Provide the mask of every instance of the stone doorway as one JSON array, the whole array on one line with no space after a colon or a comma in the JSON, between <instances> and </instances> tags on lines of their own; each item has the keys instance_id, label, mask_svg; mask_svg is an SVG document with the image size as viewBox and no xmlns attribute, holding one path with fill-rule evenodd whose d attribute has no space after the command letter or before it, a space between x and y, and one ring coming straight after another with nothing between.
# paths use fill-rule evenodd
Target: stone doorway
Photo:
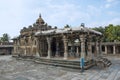
<instances>
[{"instance_id":1,"label":"stone doorway","mask_svg":"<svg viewBox=\"0 0 120 80\"><path fill-rule=\"evenodd\" d=\"M54 58L56 51L56 38L53 38L51 44L52 42L51 47L51 53L52 51L51 56L53 56Z\"/></svg>"},{"instance_id":2,"label":"stone doorway","mask_svg":"<svg viewBox=\"0 0 120 80\"><path fill-rule=\"evenodd\" d=\"M63 40L59 38L53 38L51 44L51 56L54 57L63 57L64 55L64 45L63 47L64 43L63 45Z\"/></svg>"}]
</instances>

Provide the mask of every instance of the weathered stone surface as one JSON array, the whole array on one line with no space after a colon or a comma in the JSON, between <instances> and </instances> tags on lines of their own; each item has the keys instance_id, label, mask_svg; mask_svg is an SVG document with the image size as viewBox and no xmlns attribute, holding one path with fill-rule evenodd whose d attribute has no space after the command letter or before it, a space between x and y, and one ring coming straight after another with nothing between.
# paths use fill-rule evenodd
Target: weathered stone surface
<instances>
[{"instance_id":1,"label":"weathered stone surface","mask_svg":"<svg viewBox=\"0 0 120 80\"><path fill-rule=\"evenodd\" d=\"M114 57L108 57L110 60L111 58L112 64L109 68L103 69L97 68L99 67L94 67L88 70L85 70L85 72L81 73L79 69L72 69L60 67L58 67L47 65L38 64L33 62L20 60L15 60L17 59L10 57L12 56L0 56L0 80L120 80L120 66L119 68L120 64L120 58Z\"/></svg>"}]
</instances>

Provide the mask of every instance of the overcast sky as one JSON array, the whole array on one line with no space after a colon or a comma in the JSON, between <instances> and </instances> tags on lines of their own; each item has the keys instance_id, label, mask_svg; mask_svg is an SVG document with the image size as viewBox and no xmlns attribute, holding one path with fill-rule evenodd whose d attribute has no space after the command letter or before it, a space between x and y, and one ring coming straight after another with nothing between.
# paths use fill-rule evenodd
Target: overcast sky
<instances>
[{"instance_id":1,"label":"overcast sky","mask_svg":"<svg viewBox=\"0 0 120 80\"><path fill-rule=\"evenodd\" d=\"M57 27L62 28L67 24L72 25L70 26L75 27L80 26L81 23L85 23L85 26L88 27L93 27L104 26L109 24L120 25L120 0L1 0L0 3L0 37L3 33L7 33L9 34L11 38L15 36L19 35L19 31L24 27L28 27L28 26L33 24L39 16L39 13L41 13L42 17L48 25L55 26L59 26Z\"/></svg>"}]
</instances>

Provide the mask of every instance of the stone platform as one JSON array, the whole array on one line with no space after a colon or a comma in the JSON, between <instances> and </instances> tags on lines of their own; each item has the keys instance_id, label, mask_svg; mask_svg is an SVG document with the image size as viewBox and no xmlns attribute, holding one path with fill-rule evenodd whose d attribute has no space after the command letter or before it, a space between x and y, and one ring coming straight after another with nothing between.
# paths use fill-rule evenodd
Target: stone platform
<instances>
[{"instance_id":1,"label":"stone platform","mask_svg":"<svg viewBox=\"0 0 120 80\"><path fill-rule=\"evenodd\" d=\"M120 57L116 56L116 57L111 56L109 57L110 56L106 57L112 61L112 65L110 67L102 69L95 66L87 70L86 70L82 73L81 74L80 69L75 69L62 67L58 67L49 65L38 64L32 61L21 60L17 60L14 58L10 56L0 56L0 80L120 80Z\"/></svg>"},{"instance_id":2,"label":"stone platform","mask_svg":"<svg viewBox=\"0 0 120 80\"><path fill-rule=\"evenodd\" d=\"M35 62L41 64L43 64L55 66L65 67L69 68L80 69L80 59L78 58L73 58L75 59L71 58L73 59L70 58L66 60L64 60L64 59L59 57L57 58L50 58L50 59L43 57L39 58L28 56L22 56L20 57L16 56L12 56L16 58L16 59L23 60L27 60ZM89 69L89 68L94 66L95 64L96 63L92 60L88 61L85 61L85 64L84 69Z\"/></svg>"}]
</instances>

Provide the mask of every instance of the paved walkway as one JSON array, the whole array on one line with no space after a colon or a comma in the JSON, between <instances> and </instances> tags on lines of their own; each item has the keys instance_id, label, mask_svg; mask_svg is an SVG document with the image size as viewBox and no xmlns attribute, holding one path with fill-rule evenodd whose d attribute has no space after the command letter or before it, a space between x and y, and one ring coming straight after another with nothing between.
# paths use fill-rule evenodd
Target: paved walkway
<instances>
[{"instance_id":1,"label":"paved walkway","mask_svg":"<svg viewBox=\"0 0 120 80\"><path fill-rule=\"evenodd\" d=\"M59 67L52 66L39 64L32 62L27 61L17 60L16 59L11 57L12 56L0 56L0 80L120 80L120 58L114 57L109 57L109 59L111 59L113 64L108 68L104 69L100 69L96 67L90 68L92 69L87 70L83 73L79 73L81 72L78 70Z\"/></svg>"}]
</instances>

